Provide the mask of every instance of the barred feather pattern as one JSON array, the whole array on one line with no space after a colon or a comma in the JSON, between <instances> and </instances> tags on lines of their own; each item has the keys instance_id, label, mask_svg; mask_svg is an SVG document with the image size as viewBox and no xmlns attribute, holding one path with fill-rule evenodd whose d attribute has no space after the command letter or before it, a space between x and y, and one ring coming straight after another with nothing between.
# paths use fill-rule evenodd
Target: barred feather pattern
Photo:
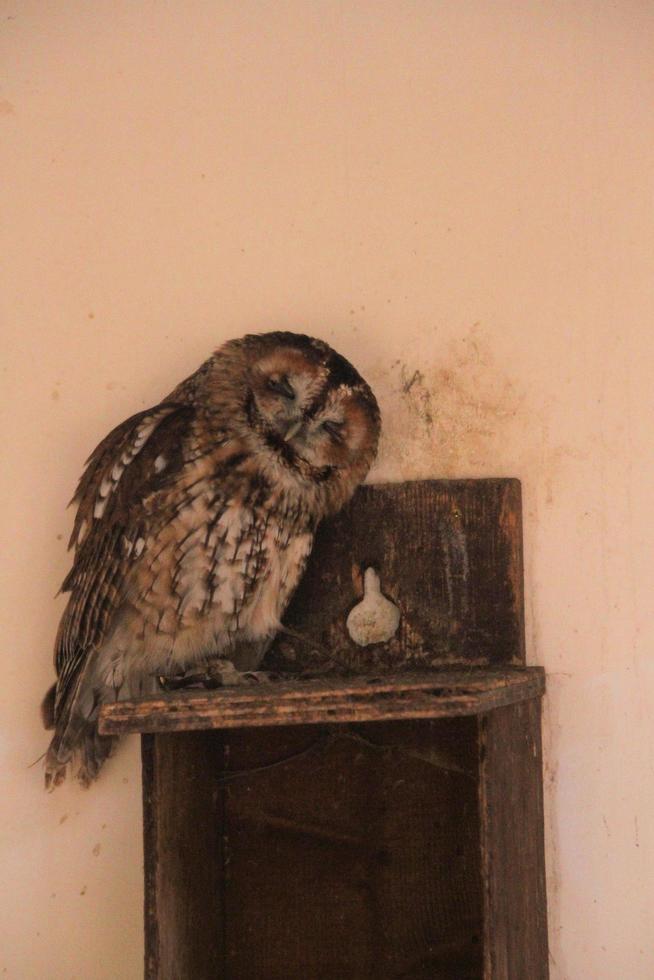
<instances>
[{"instance_id":1,"label":"barred feather pattern","mask_svg":"<svg viewBox=\"0 0 654 980\"><path fill-rule=\"evenodd\" d=\"M97 715L102 702L156 691L158 678L217 660L231 662L238 671L255 670L281 625L281 617L304 570L318 521L345 504L375 458L380 416L372 392L351 366L322 342L300 335L279 333L247 337L224 346L160 404L129 419L112 431L92 453L73 499L78 508L71 538L75 561L61 588L71 594L60 624L55 647L56 691L43 705L56 730L46 756L46 785L53 787L63 780L68 764L77 759L80 782L91 783L114 743L97 733Z\"/></svg>"}]
</instances>

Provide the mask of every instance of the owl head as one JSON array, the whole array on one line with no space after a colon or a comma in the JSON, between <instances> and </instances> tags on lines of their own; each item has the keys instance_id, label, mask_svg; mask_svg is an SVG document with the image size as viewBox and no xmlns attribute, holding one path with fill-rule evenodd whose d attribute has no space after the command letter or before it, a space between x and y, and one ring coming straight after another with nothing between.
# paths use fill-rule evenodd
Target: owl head
<instances>
[{"instance_id":1,"label":"owl head","mask_svg":"<svg viewBox=\"0 0 654 980\"><path fill-rule=\"evenodd\" d=\"M215 396L221 398L226 374L234 382L238 374L239 405L237 409L250 450L256 453L264 469L276 480L293 483L314 501L322 516L342 507L366 475L376 454L380 430L380 414L376 400L369 386L349 362L321 340L288 331L249 336L229 342L215 353L212 373Z\"/></svg>"}]
</instances>

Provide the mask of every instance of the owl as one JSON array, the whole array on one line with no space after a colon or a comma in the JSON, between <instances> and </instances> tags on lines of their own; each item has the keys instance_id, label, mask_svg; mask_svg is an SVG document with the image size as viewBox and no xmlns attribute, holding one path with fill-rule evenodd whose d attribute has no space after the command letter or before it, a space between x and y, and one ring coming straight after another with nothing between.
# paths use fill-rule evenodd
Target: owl
<instances>
[{"instance_id":1,"label":"owl","mask_svg":"<svg viewBox=\"0 0 654 980\"><path fill-rule=\"evenodd\" d=\"M77 762L79 781L88 786L112 749L112 739L97 733L98 708L106 701L152 693L163 678L211 663L226 683L256 669L281 626L281 618L305 568L318 522L344 505L367 474L377 450L381 419L374 393L350 363L321 340L295 333L275 332L228 341L159 404L117 425L91 454L72 501L78 505L71 540L75 560L61 590L71 593L54 644L57 680L43 701L44 722L55 730L45 760L47 788L62 782L68 765Z\"/></svg>"}]
</instances>

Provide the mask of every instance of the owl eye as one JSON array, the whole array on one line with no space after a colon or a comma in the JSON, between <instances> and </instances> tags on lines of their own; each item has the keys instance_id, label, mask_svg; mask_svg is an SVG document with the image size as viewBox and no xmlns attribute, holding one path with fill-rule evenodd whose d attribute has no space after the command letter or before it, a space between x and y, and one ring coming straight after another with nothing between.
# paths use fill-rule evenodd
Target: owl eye
<instances>
[{"instance_id":1,"label":"owl eye","mask_svg":"<svg viewBox=\"0 0 654 980\"><path fill-rule=\"evenodd\" d=\"M322 423L321 428L327 431L334 440L338 442L342 442L344 437L344 423L331 420L327 420Z\"/></svg>"},{"instance_id":2,"label":"owl eye","mask_svg":"<svg viewBox=\"0 0 654 980\"><path fill-rule=\"evenodd\" d=\"M267 381L267 387L276 393L289 400L295 400L295 392L287 377L283 376L279 378L270 377Z\"/></svg>"}]
</instances>

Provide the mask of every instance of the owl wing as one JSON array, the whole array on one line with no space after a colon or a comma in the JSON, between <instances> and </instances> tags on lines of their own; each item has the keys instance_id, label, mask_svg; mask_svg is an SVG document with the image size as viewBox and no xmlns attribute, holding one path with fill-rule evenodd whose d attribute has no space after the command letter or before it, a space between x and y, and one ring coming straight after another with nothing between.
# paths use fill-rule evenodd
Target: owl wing
<instances>
[{"instance_id":1,"label":"owl wing","mask_svg":"<svg viewBox=\"0 0 654 980\"><path fill-rule=\"evenodd\" d=\"M144 532L148 516L144 503L149 496L164 488L184 464L184 449L195 413L191 405L164 403L132 416L109 433L90 456L71 503L77 503L77 512L69 546L75 548L73 565L62 586L62 591L72 593L60 624L55 647L55 664L58 676L55 714L73 686L90 648L98 645L105 633L111 616L122 599L130 564L126 559Z\"/></svg>"}]
</instances>

